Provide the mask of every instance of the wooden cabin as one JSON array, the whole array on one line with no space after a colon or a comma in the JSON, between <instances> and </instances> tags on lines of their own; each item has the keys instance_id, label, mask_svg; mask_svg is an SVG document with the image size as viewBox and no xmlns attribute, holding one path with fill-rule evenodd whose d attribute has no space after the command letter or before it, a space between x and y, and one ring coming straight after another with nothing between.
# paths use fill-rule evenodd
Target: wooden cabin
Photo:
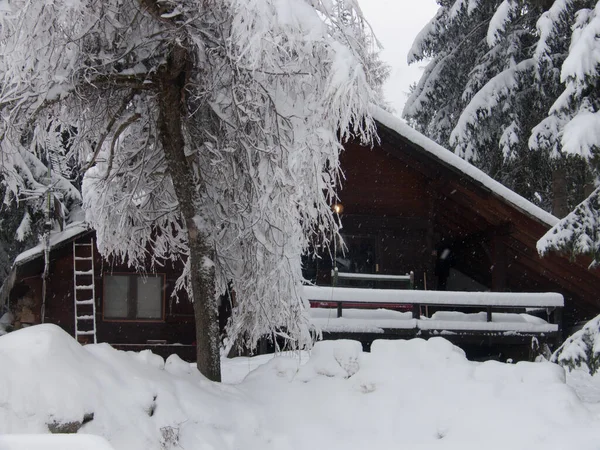
<instances>
[{"instance_id":1,"label":"wooden cabin","mask_svg":"<svg viewBox=\"0 0 600 450\"><path fill-rule=\"evenodd\" d=\"M340 157L345 175L337 206L343 226L342 232L347 250L343 253L339 249L334 263L341 271L376 274L403 274L413 271L416 290L521 292L555 292L563 295L565 302L563 324L567 329L600 314L600 271L587 269L589 261L583 258L574 262L555 253L540 259L535 244L558 219L498 183L461 159L383 111L376 111L380 143L369 149L350 142ZM94 231L81 224L75 224L51 238L50 276L43 296L44 246L39 246L19 256L3 288L0 303L20 311L24 323L53 322L82 339L106 342L123 349L149 348L162 355L176 353L188 360L195 358L193 309L184 292L174 292L176 280L182 269L167 262L158 274L139 274L126 266L102 259L94 245ZM332 258L306 262L306 274L319 284L331 284ZM95 321L95 335L90 327Z\"/></svg>"},{"instance_id":2,"label":"wooden cabin","mask_svg":"<svg viewBox=\"0 0 600 450\"><path fill-rule=\"evenodd\" d=\"M193 307L184 291L175 291L175 283L183 268L165 260L157 273L139 273L126 265L102 258L95 246L95 231L82 222L69 225L64 231L52 235L50 243L49 275L45 289L45 297L42 276L45 267L44 254L45 246L41 244L17 257L10 275L3 285L2 300L14 314L16 321L24 320L24 325L46 322L57 324L81 342L107 342L119 349L137 351L148 348L164 357L174 353L187 360L193 361L195 357L195 335Z\"/></svg>"}]
</instances>

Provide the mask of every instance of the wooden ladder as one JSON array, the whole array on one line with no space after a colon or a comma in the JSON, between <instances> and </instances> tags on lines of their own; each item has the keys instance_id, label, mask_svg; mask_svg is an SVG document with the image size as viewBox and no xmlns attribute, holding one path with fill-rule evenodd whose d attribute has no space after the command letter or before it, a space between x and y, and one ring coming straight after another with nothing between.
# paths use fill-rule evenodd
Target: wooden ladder
<instances>
[{"instance_id":1,"label":"wooden ladder","mask_svg":"<svg viewBox=\"0 0 600 450\"><path fill-rule=\"evenodd\" d=\"M75 331L75 337L81 343L89 343L93 338L93 343L97 343L96 328L95 284L94 265L94 241L91 237L89 242L73 242L73 280Z\"/></svg>"}]
</instances>

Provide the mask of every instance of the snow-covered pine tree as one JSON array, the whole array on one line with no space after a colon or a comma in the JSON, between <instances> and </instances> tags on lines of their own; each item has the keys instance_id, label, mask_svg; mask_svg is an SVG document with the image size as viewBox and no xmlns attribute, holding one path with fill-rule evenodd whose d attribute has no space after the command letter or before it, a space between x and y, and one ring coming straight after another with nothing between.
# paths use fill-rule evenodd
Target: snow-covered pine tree
<instances>
[{"instance_id":1,"label":"snow-covered pine tree","mask_svg":"<svg viewBox=\"0 0 600 450\"><path fill-rule=\"evenodd\" d=\"M595 375L600 369L600 315L589 322L581 329L568 338L555 352L552 356L551 361L555 362L571 370L578 368L586 368L591 375Z\"/></svg>"},{"instance_id":2,"label":"snow-covered pine tree","mask_svg":"<svg viewBox=\"0 0 600 450\"><path fill-rule=\"evenodd\" d=\"M560 75L565 87L562 93L553 104L548 117L535 128L532 137L533 144L549 146L555 152L579 155L591 161L597 185L600 173L598 164L600 153L600 95L598 91L600 84L600 44L596 37L600 29L600 2L587 2L590 8L578 8L562 18L572 17L572 36L568 54L561 67ZM571 213L550 230L538 243L538 249L542 254L554 250L568 253L572 255L585 254L593 258L593 265L600 264L600 235L599 231L600 201L600 193L598 188ZM558 29L558 27L547 24L548 29ZM561 2L570 3L573 8L574 2Z\"/></svg>"},{"instance_id":3,"label":"snow-covered pine tree","mask_svg":"<svg viewBox=\"0 0 600 450\"><path fill-rule=\"evenodd\" d=\"M560 75L562 66L570 51L571 26L575 23L578 12L596 1L559 0L554 2L526 0L449 0L440 2L438 13L416 38L409 56L409 62L431 59L416 89L410 97L404 110L405 117L420 130L481 168L495 178L546 209L550 209L552 202L552 172L558 168L565 170L570 188L569 203L571 207L581 200L588 168L579 155L568 154L542 133L541 126L564 89Z\"/></svg>"},{"instance_id":4,"label":"snow-covered pine tree","mask_svg":"<svg viewBox=\"0 0 600 450\"><path fill-rule=\"evenodd\" d=\"M560 67L560 76L565 88L550 109L548 117L533 130L531 145L547 146L555 152L579 155L591 162L597 187L600 169L598 165L600 146L600 95L598 91L600 75L600 45L597 36L600 31L600 2L570 2L564 1L555 3L552 9L557 9L557 14L549 15L543 29L549 31L545 34L558 40L562 37L554 30L564 29L568 26L572 32L568 54ZM541 238L537 246L542 255L554 250L574 257L582 254L592 257L591 267L597 267L600 262L600 189L596 189L567 216L560 221ZM592 375L600 370L600 316L593 319L564 343L553 356L553 360L569 368L586 367Z\"/></svg>"},{"instance_id":5,"label":"snow-covered pine tree","mask_svg":"<svg viewBox=\"0 0 600 450\"><path fill-rule=\"evenodd\" d=\"M18 0L4 4L0 12L1 67L0 110L3 114L1 153L21 151L23 133L31 133L34 143L49 119L76 129L70 145L87 171L82 185L88 218L96 228L100 250L137 264L148 257L183 258L188 264L182 282L195 302L198 369L212 380L220 379L216 297L232 281L238 299L229 328L231 337L243 335L251 344L266 333L283 333L299 346L311 342L309 325L299 287L302 280L300 260L315 235L327 240L338 229L330 207L338 180L340 141L351 137L369 142L375 128L367 107L377 96L379 76L367 69L376 62L371 36L355 0L166 0L96 0L37 2Z\"/></svg>"}]
</instances>

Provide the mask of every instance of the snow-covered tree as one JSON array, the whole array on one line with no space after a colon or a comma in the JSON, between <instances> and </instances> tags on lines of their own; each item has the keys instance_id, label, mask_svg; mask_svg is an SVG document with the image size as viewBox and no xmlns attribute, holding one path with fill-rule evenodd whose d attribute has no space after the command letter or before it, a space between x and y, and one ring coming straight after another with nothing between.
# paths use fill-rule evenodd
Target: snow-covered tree
<instances>
[{"instance_id":1,"label":"snow-covered tree","mask_svg":"<svg viewBox=\"0 0 600 450\"><path fill-rule=\"evenodd\" d=\"M589 19L595 0L558 0L553 2L526 0L439 0L440 7L436 15L417 37L409 55L409 62L431 59L417 87L406 104L404 115L423 132L472 162L497 179L548 210L552 202L552 174L557 168L565 171L570 185L569 204L571 208L583 198L583 186L589 179L589 170L584 160L590 155L573 143L568 143L570 132L565 119L567 102L576 110L589 94L568 87L575 60L585 59L578 43L582 21Z\"/></svg>"},{"instance_id":2,"label":"snow-covered tree","mask_svg":"<svg viewBox=\"0 0 600 450\"><path fill-rule=\"evenodd\" d=\"M374 54L374 41L355 0L94 0L13 1L0 7L0 69L1 153L22 151L24 135L36 144L45 130L68 126L75 130L69 147L84 169L83 192L88 218L97 230L99 250L137 264L149 258L185 259L187 268L180 283L193 297L196 320L198 369L211 379L220 379L216 297L232 281L237 301L229 327L230 337L244 336L251 344L266 333L278 333L303 346L312 339L299 287L302 280L300 260L315 235L326 241L338 230L330 207L339 177L338 155L343 139L371 140L375 129L367 108L378 97L381 71Z\"/></svg>"},{"instance_id":3,"label":"snow-covered tree","mask_svg":"<svg viewBox=\"0 0 600 450\"><path fill-rule=\"evenodd\" d=\"M596 36L600 27L600 2L592 1L570 1L564 0L555 3L548 13L539 20L540 39L537 45L536 54L539 66L549 66L561 84L559 93L548 112L548 116L533 130L530 143L532 147L545 147L556 153L562 152L580 155L587 159L593 159L600 140L600 132L598 132L598 111L600 96L597 92L600 60L600 46L597 42ZM557 46L563 57L556 63ZM565 35L571 39L564 39Z\"/></svg>"},{"instance_id":4,"label":"snow-covered tree","mask_svg":"<svg viewBox=\"0 0 600 450\"><path fill-rule=\"evenodd\" d=\"M537 145L546 145L556 152L580 155L590 161L596 178L600 175L598 164L600 145L600 95L597 90L600 85L600 43L596 37L600 29L600 2L587 8L574 8L575 2L560 2L573 8L572 15L572 35L568 54L561 67L560 76L565 85L564 91L553 104L548 116L534 129L531 141ZM600 263L600 222L600 193L598 188L571 213L550 230L538 243L538 249L542 254L554 250L574 255L585 254L593 258L592 266ZM547 24L547 29L554 29L551 25Z\"/></svg>"},{"instance_id":5,"label":"snow-covered tree","mask_svg":"<svg viewBox=\"0 0 600 450\"><path fill-rule=\"evenodd\" d=\"M600 369L600 315L590 321L580 330L575 333L564 342L555 352L552 356L551 361L555 362L571 370L578 368L586 368L591 375L596 374Z\"/></svg>"},{"instance_id":6,"label":"snow-covered tree","mask_svg":"<svg viewBox=\"0 0 600 450\"><path fill-rule=\"evenodd\" d=\"M600 189L597 189L585 200L580 204L569 214L548 231L537 243L537 250L543 255L554 250L573 256L581 254L587 255L592 257L592 267L597 266L600 262Z\"/></svg>"},{"instance_id":7,"label":"snow-covered tree","mask_svg":"<svg viewBox=\"0 0 600 450\"><path fill-rule=\"evenodd\" d=\"M1 157L0 172L0 233L0 284L8 273L16 255L27 248L38 243L45 231L46 224L53 229L60 229L69 222L80 217L82 198L76 186L76 176L66 157L68 141L63 133L45 131L45 136L40 138L37 142L44 142L44 148L23 146L11 152L3 152Z\"/></svg>"},{"instance_id":8,"label":"snow-covered tree","mask_svg":"<svg viewBox=\"0 0 600 450\"><path fill-rule=\"evenodd\" d=\"M557 69L565 88L550 109L548 115L533 131L530 142L531 146L547 146L552 152L580 155L590 162L598 185L599 168L598 161L600 146L600 95L598 91L600 76L600 43L597 38L600 28L600 2L556 1L552 8L557 13L546 16L542 24L543 36L550 36L555 41L560 41L562 36L554 30L562 29L570 32L570 43L567 55ZM557 251L571 256L586 255L592 258L591 267L597 267L600 262L600 189L597 189L568 215L547 232L538 243L538 251L543 255L551 251ZM590 321L580 330L566 340L553 356L553 360L570 369L583 366L593 375L600 370L600 315Z\"/></svg>"}]
</instances>

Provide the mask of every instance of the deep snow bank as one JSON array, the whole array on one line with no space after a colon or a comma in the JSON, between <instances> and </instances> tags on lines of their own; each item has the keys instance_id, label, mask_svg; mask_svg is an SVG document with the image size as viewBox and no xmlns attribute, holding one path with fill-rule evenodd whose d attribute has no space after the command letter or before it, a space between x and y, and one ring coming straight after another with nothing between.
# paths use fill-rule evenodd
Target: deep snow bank
<instances>
[{"instance_id":1,"label":"deep snow bank","mask_svg":"<svg viewBox=\"0 0 600 450\"><path fill-rule=\"evenodd\" d=\"M371 354L363 353L358 342L334 341L319 343L304 366L295 358L277 357L256 369L237 387L208 382L187 364L173 357L165 361L149 352L135 353L119 352L103 344L82 347L57 327L45 324L0 337L0 433L44 433L51 422L79 421L93 412L93 420L83 425L80 432L103 435L118 449L155 448L316 450L409 448L414 449L598 449L600 426L564 381L564 369L549 363L521 363L510 365L495 362L477 363L467 361L462 351L443 339L374 342Z\"/></svg>"},{"instance_id":2,"label":"deep snow bank","mask_svg":"<svg viewBox=\"0 0 600 450\"><path fill-rule=\"evenodd\" d=\"M105 436L116 449L148 449L177 448L177 442L182 448L223 449L243 447L249 449L278 449L270 443L272 436L265 432L260 413L244 397L240 391L232 387L209 382L188 364L173 355L166 361L148 351L138 353L117 351L106 344L90 345L83 347L61 329L53 325L38 325L0 337L0 433L47 433L47 423L65 423L82 420L86 414L94 413L93 419L82 426L80 432Z\"/></svg>"},{"instance_id":3,"label":"deep snow bank","mask_svg":"<svg viewBox=\"0 0 600 450\"><path fill-rule=\"evenodd\" d=\"M303 449L377 449L398 448L421 449L569 449L597 449L600 436L600 423L596 422L570 387L565 384L564 369L551 363L518 363L514 365L493 362L477 363L467 361L463 351L440 337L427 341L416 339L405 341L375 341L371 353L362 353L358 344L351 341L324 342L319 345L306 365L297 370L293 362L276 358L249 375L242 385L258 401L262 400L276 413L271 418L271 424L281 430ZM273 399L281 399L278 410L272 407Z\"/></svg>"}]
</instances>

